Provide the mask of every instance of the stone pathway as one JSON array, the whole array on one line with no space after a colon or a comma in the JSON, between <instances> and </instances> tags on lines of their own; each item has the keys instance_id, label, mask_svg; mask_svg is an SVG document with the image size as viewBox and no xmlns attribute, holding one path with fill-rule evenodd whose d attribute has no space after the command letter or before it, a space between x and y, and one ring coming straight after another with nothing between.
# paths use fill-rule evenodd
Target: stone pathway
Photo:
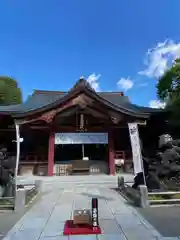
<instances>
[{"instance_id":1,"label":"stone pathway","mask_svg":"<svg viewBox=\"0 0 180 240\"><path fill-rule=\"evenodd\" d=\"M72 176L71 175L65 176L55 176L51 177L41 176L31 176L33 175L27 176L18 176L17 182L20 184L25 184L34 183L34 181L38 179L43 181L43 184L46 185L54 185L65 187L68 185L74 185L81 184L88 185L97 184L95 185L102 184L117 186L117 179L118 173L116 176L112 176L103 174L99 174L97 175L92 175ZM131 182L133 182L134 176L131 174L121 173L120 176L123 177L124 177L126 183Z\"/></svg>"},{"instance_id":2,"label":"stone pathway","mask_svg":"<svg viewBox=\"0 0 180 240\"><path fill-rule=\"evenodd\" d=\"M106 187L94 186L87 186L81 187L73 186L65 189L55 188L52 187L50 192L42 196L41 200L13 227L4 239L5 240L82 240L133 240L146 239L144 240L179 239L177 238L162 238L160 234L132 207L116 192ZM72 216L73 209L82 208L91 208L91 201L92 197L98 197L99 205L99 209L100 225L103 232L103 235L69 236L70 237L63 236L63 229L65 220L70 219Z\"/></svg>"}]
</instances>

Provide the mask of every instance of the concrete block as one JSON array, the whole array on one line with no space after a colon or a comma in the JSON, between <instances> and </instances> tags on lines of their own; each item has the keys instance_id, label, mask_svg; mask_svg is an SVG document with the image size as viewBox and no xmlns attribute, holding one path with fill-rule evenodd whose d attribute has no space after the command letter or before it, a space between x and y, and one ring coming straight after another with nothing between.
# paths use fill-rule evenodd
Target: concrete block
<instances>
[{"instance_id":1,"label":"concrete block","mask_svg":"<svg viewBox=\"0 0 180 240\"><path fill-rule=\"evenodd\" d=\"M57 221L48 221L41 235L41 237L54 237L63 235L64 226L64 222L60 222L56 220Z\"/></svg>"},{"instance_id":2,"label":"concrete block","mask_svg":"<svg viewBox=\"0 0 180 240\"><path fill-rule=\"evenodd\" d=\"M97 239L100 240L111 240L109 239L114 240L127 240L127 239L124 234L101 234L103 235L98 235Z\"/></svg>"},{"instance_id":3,"label":"concrete block","mask_svg":"<svg viewBox=\"0 0 180 240\"><path fill-rule=\"evenodd\" d=\"M101 227L102 232L105 234L122 234L122 230L121 229L117 223L115 219L110 219L102 220L104 219L99 219L99 223Z\"/></svg>"},{"instance_id":4,"label":"concrete block","mask_svg":"<svg viewBox=\"0 0 180 240\"><path fill-rule=\"evenodd\" d=\"M29 230L25 229L27 230L17 231L13 236L12 235L9 239L6 235L5 240L7 237L7 240L39 240L39 239L41 235L41 230L37 229L27 229Z\"/></svg>"},{"instance_id":5,"label":"concrete block","mask_svg":"<svg viewBox=\"0 0 180 240\"><path fill-rule=\"evenodd\" d=\"M69 235L69 240L97 240L97 239L96 235L71 235L70 237Z\"/></svg>"},{"instance_id":6,"label":"concrete block","mask_svg":"<svg viewBox=\"0 0 180 240\"><path fill-rule=\"evenodd\" d=\"M61 236L49 237L45 237L41 236L40 239L37 240L69 240L69 236ZM80 239L81 239L81 238L80 237Z\"/></svg>"},{"instance_id":7,"label":"concrete block","mask_svg":"<svg viewBox=\"0 0 180 240\"><path fill-rule=\"evenodd\" d=\"M15 206L14 210L17 212L23 212L25 208L26 202L26 189L21 188L16 190L15 199Z\"/></svg>"},{"instance_id":8,"label":"concrete block","mask_svg":"<svg viewBox=\"0 0 180 240\"><path fill-rule=\"evenodd\" d=\"M40 193L42 192L42 185L43 181L41 180L35 180L35 186L39 194Z\"/></svg>"},{"instance_id":9,"label":"concrete block","mask_svg":"<svg viewBox=\"0 0 180 240\"><path fill-rule=\"evenodd\" d=\"M24 231L27 230L31 229L34 230L38 230L38 228L41 232L43 230L46 224L48 218L46 219L47 218L36 217L32 217L30 216L26 219L25 219L21 227L20 228L21 232L23 229Z\"/></svg>"},{"instance_id":10,"label":"concrete block","mask_svg":"<svg viewBox=\"0 0 180 240\"><path fill-rule=\"evenodd\" d=\"M143 185L141 185L139 186L140 194L140 206L143 208L145 208L149 206L148 195L148 191L147 186Z\"/></svg>"},{"instance_id":11,"label":"concrete block","mask_svg":"<svg viewBox=\"0 0 180 240\"><path fill-rule=\"evenodd\" d=\"M124 177L122 177L118 176L118 188L124 188Z\"/></svg>"}]
</instances>

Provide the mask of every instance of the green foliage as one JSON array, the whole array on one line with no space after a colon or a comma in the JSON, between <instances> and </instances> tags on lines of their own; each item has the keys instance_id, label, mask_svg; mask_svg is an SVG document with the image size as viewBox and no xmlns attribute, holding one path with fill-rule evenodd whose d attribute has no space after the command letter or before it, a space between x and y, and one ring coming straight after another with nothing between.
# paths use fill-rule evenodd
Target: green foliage
<instances>
[{"instance_id":1,"label":"green foliage","mask_svg":"<svg viewBox=\"0 0 180 240\"><path fill-rule=\"evenodd\" d=\"M21 90L18 86L18 83L13 79L9 77L4 76L0 76L0 104L3 105L18 104L22 103L22 95Z\"/></svg>"},{"instance_id":2,"label":"green foliage","mask_svg":"<svg viewBox=\"0 0 180 240\"><path fill-rule=\"evenodd\" d=\"M163 200L164 198L160 195L149 195L148 198L150 200Z\"/></svg>"},{"instance_id":3,"label":"green foliage","mask_svg":"<svg viewBox=\"0 0 180 240\"><path fill-rule=\"evenodd\" d=\"M150 200L158 200L173 199L180 199L180 194L176 193L178 194L166 194L162 195L164 194L160 195L155 194L153 195L149 195L148 198Z\"/></svg>"},{"instance_id":4,"label":"green foliage","mask_svg":"<svg viewBox=\"0 0 180 240\"><path fill-rule=\"evenodd\" d=\"M180 132L180 59L176 59L174 63L170 69L160 78L158 83L157 86L157 94L160 100L166 102L166 109L170 111L169 124L169 125L173 132L174 130L179 136ZM178 130L179 132L176 131Z\"/></svg>"},{"instance_id":5,"label":"green foliage","mask_svg":"<svg viewBox=\"0 0 180 240\"><path fill-rule=\"evenodd\" d=\"M180 94L180 59L176 59L174 64L173 65L170 69L166 71L166 73L162 76L157 85L157 94L161 101L166 101L168 105L172 105L175 102L180 99L179 92Z\"/></svg>"}]
</instances>

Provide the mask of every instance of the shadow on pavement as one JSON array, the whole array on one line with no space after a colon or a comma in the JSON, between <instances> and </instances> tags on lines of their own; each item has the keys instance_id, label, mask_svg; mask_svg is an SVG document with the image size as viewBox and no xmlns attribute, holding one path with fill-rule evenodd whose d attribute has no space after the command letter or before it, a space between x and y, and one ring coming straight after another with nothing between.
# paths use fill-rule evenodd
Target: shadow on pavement
<instances>
[{"instance_id":1,"label":"shadow on pavement","mask_svg":"<svg viewBox=\"0 0 180 240\"><path fill-rule=\"evenodd\" d=\"M114 199L113 198L109 198L99 195L90 194L86 193L81 193L82 196L86 196L90 198L97 198L103 200L109 201L113 201Z\"/></svg>"}]
</instances>

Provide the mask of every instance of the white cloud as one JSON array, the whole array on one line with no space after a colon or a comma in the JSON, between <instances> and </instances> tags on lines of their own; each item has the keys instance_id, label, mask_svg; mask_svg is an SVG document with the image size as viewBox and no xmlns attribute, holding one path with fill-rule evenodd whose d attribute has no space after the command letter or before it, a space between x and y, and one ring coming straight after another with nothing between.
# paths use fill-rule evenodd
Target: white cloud
<instances>
[{"instance_id":1,"label":"white cloud","mask_svg":"<svg viewBox=\"0 0 180 240\"><path fill-rule=\"evenodd\" d=\"M149 106L152 108L164 108L166 104L165 103L158 100L152 100L149 102Z\"/></svg>"},{"instance_id":2,"label":"white cloud","mask_svg":"<svg viewBox=\"0 0 180 240\"><path fill-rule=\"evenodd\" d=\"M118 87L123 90L126 91L132 88L134 84L132 80L129 78L121 78L117 83Z\"/></svg>"},{"instance_id":3,"label":"white cloud","mask_svg":"<svg viewBox=\"0 0 180 240\"><path fill-rule=\"evenodd\" d=\"M96 75L95 73L92 73L92 74L88 76L87 80L90 84L92 88L96 91L100 91L99 80L99 78L102 76L99 74Z\"/></svg>"},{"instance_id":4,"label":"white cloud","mask_svg":"<svg viewBox=\"0 0 180 240\"><path fill-rule=\"evenodd\" d=\"M180 43L176 43L172 40L166 40L163 42L158 43L156 47L149 49L146 55L145 64L146 65L146 69L142 71L139 72L139 74L148 76L149 77L153 77L157 78L161 77L168 68L174 61L175 59L180 57Z\"/></svg>"},{"instance_id":5,"label":"white cloud","mask_svg":"<svg viewBox=\"0 0 180 240\"><path fill-rule=\"evenodd\" d=\"M139 87L147 87L148 85L148 83L140 83L136 86Z\"/></svg>"}]
</instances>

